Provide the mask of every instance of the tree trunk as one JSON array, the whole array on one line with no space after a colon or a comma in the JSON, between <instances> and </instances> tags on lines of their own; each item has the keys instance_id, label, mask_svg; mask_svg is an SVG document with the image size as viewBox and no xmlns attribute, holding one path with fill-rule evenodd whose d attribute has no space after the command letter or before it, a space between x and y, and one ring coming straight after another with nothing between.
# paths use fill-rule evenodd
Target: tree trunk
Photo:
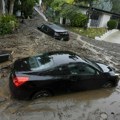
<instances>
[{"instance_id":1,"label":"tree trunk","mask_svg":"<svg viewBox=\"0 0 120 120\"><path fill-rule=\"evenodd\" d=\"M16 0L10 0L9 9L9 14L12 15L13 13L14 5L14 1Z\"/></svg>"},{"instance_id":2,"label":"tree trunk","mask_svg":"<svg viewBox=\"0 0 120 120\"><path fill-rule=\"evenodd\" d=\"M5 14L5 1L4 0L0 0L0 4L1 2L0 7L0 14Z\"/></svg>"},{"instance_id":3,"label":"tree trunk","mask_svg":"<svg viewBox=\"0 0 120 120\"><path fill-rule=\"evenodd\" d=\"M0 0L0 16L2 13L3 8L2 5L2 0Z\"/></svg>"}]
</instances>

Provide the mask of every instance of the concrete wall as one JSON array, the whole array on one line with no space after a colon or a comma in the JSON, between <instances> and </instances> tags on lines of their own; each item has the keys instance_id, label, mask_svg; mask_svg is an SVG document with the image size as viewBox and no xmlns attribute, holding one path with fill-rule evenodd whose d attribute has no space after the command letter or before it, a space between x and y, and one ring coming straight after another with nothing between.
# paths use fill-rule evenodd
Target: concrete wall
<instances>
[{"instance_id":1,"label":"concrete wall","mask_svg":"<svg viewBox=\"0 0 120 120\"><path fill-rule=\"evenodd\" d=\"M98 20L98 22L99 23L97 27L107 27L107 23L110 19L111 15L106 13L101 13ZM87 9L81 9L81 11L83 14L86 14L87 11ZM88 27L91 27L90 24L91 24L91 22L93 20L89 19L89 22L88 22ZM93 26L92 27L93 27Z\"/></svg>"},{"instance_id":2,"label":"concrete wall","mask_svg":"<svg viewBox=\"0 0 120 120\"><path fill-rule=\"evenodd\" d=\"M107 22L110 20L111 16L110 14L105 13L101 13L99 16L98 21L98 25L96 26L91 26L91 21L93 20L89 19L88 23L88 27L107 27ZM87 9L80 9L80 11L81 13L86 15ZM63 24L63 18L61 16L60 20L60 24ZM70 22L71 21L67 20L66 23L70 24Z\"/></svg>"},{"instance_id":3,"label":"concrete wall","mask_svg":"<svg viewBox=\"0 0 120 120\"><path fill-rule=\"evenodd\" d=\"M111 15L110 14L102 13L104 14L100 15L99 20L99 26L97 27L107 27L107 23L110 19Z\"/></svg>"}]
</instances>

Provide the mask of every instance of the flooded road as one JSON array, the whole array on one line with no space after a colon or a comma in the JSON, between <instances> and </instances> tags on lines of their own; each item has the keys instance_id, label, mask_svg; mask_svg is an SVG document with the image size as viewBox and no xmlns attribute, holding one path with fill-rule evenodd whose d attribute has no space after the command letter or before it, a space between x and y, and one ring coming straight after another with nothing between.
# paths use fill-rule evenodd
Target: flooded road
<instances>
[{"instance_id":1,"label":"flooded road","mask_svg":"<svg viewBox=\"0 0 120 120\"><path fill-rule=\"evenodd\" d=\"M8 68L4 70L0 70L0 120L120 120L120 83L116 88L112 88L100 89L96 90L82 91L75 93L71 93L42 99L38 99L33 101L19 101L12 98L11 98L9 89L8 85L9 75L10 72ZM55 40L48 36L47 36L41 32L38 31L34 28L32 23L36 24L37 23L43 23L41 22L33 22L36 20L30 20L30 23L25 22L31 26L29 27L24 26L24 32L22 27L21 32L20 32L16 34L0 37L0 49L9 50L13 51L13 61L11 61L11 63L16 59L27 56L34 55L44 52L56 50L69 50L74 52L80 55L81 56L87 56L87 58L91 58L95 60L99 60L110 65L116 66L117 69L118 67L118 71L120 74L120 61L120 56L118 52L120 48L120 47L112 44L110 47L110 43L106 45L105 43L101 44L99 43L94 45L95 41L93 41L92 46L83 41L80 40L80 36L77 35L72 33L70 36L71 40L67 42L59 41ZM94 46L98 46L100 45L104 47L101 50L97 48L95 49L94 50ZM105 52L107 48L107 51L112 51L109 57L108 52ZM0 68L4 67L4 64L0 64Z\"/></svg>"},{"instance_id":2,"label":"flooded road","mask_svg":"<svg viewBox=\"0 0 120 120\"><path fill-rule=\"evenodd\" d=\"M4 75L1 76L0 87L0 120L49 120L119 120L120 116L120 84L115 88L110 88L94 90L84 91L79 92L75 93L72 93L51 97L39 99L32 101L21 101L11 98L8 87L8 77L9 75L4 76ZM3 70L5 71L3 73L8 71Z\"/></svg>"}]
</instances>

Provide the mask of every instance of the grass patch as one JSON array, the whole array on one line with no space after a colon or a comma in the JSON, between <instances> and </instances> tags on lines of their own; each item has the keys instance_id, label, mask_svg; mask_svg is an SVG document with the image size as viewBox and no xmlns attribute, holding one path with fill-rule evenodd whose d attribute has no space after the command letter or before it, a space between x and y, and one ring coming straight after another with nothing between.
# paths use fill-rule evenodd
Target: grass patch
<instances>
[{"instance_id":1,"label":"grass patch","mask_svg":"<svg viewBox=\"0 0 120 120\"><path fill-rule=\"evenodd\" d=\"M86 30L82 28L72 27L68 28L72 31L81 35L84 36L91 38L93 38L93 40L96 36L100 36L104 34L107 30L106 28L87 28Z\"/></svg>"}]
</instances>

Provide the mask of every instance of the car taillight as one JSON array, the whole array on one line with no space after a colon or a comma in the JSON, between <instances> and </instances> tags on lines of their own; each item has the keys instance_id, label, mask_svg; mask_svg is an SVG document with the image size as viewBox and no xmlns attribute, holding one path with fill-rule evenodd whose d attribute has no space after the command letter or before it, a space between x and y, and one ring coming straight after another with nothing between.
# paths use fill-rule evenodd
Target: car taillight
<instances>
[{"instance_id":1,"label":"car taillight","mask_svg":"<svg viewBox=\"0 0 120 120\"><path fill-rule=\"evenodd\" d=\"M13 80L14 85L17 87L21 86L23 84L29 80L29 77L25 77L21 76L23 77L14 77Z\"/></svg>"}]
</instances>

